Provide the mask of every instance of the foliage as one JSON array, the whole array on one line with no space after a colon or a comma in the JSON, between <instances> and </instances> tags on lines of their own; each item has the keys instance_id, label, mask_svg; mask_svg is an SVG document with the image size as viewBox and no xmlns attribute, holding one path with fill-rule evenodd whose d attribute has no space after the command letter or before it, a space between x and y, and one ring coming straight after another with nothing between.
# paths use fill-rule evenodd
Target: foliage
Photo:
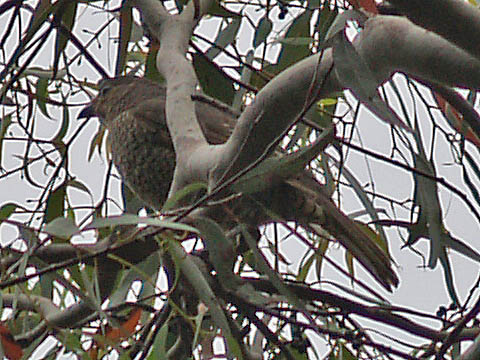
<instances>
[{"instance_id":1,"label":"foliage","mask_svg":"<svg viewBox=\"0 0 480 360\"><path fill-rule=\"evenodd\" d=\"M344 211L361 208L343 221L350 221L385 254L390 255L391 240L400 238L412 254L421 254L423 268L441 266L450 305L439 303L437 315L391 304L383 288L359 271L352 253L345 252L345 268L338 264L334 233L328 229L303 229L282 221L253 231L242 223L226 232L213 219L201 218L187 225L181 220L203 204L199 201L188 208L175 208L194 193L213 191L204 184L190 184L170 198L163 218L144 210L127 187L123 186L111 162L103 128L90 121L77 121L78 105L85 105L96 92L99 78L129 74L143 75L160 82L163 78L154 63L160 46L151 29L141 26L134 1L32 1L10 0L0 3L1 44L0 213L2 249L0 287L4 321L0 327L1 350L8 359L42 356L53 359L64 352L80 358L98 358L114 352L122 358L210 358L221 353L230 358L301 359L364 359L469 358L476 348L460 354L460 342L474 340L480 333L476 317L480 309L478 282L458 290L450 249L478 264L480 256L467 236L457 235L450 222L456 220L479 231L480 213L479 117L475 110L476 89L464 91L465 99L449 88L406 74L398 75L378 88L378 76L350 41L351 33L361 33L365 20L378 14L374 1L215 1L191 36L188 54L203 92L241 112L278 74L305 59L333 47L334 72L344 90L314 101L281 141L280 160L270 158L224 185L236 193L268 192L269 183L300 173L306 164ZM399 186L377 190L378 176L353 164L362 154L369 168L376 160L386 164L385 171L401 171L400 179L411 179L406 200ZM386 138L383 150L362 145L362 128ZM316 141L334 126L337 133L325 152ZM420 239L428 239L428 261L416 246ZM466 219L458 220L455 211L448 213L449 197ZM449 165L457 173L444 171L445 149L450 150ZM388 125L382 124L360 110L365 106ZM186 1L177 0L169 4L183 11ZM397 329L416 337L405 341ZM208 254L200 245L200 237L210 246ZM368 319L376 322L380 329L372 329Z\"/></svg>"}]
</instances>

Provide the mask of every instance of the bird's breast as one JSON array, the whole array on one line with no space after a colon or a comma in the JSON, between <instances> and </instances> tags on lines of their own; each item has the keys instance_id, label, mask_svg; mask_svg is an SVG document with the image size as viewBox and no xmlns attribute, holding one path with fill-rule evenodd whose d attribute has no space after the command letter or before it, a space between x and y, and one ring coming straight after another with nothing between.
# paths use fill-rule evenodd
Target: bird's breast
<instances>
[{"instance_id":1,"label":"bird's breast","mask_svg":"<svg viewBox=\"0 0 480 360\"><path fill-rule=\"evenodd\" d=\"M144 126L127 113L109 126L109 139L113 161L124 181L140 199L153 208L160 209L167 198L175 167L175 154L170 136L165 125L160 124L154 129Z\"/></svg>"}]
</instances>

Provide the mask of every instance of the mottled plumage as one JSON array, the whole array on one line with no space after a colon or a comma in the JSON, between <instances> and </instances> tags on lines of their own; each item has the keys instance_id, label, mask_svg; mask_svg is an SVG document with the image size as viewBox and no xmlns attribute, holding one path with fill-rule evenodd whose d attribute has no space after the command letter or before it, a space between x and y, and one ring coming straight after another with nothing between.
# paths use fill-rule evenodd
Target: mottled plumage
<instances>
[{"instance_id":1,"label":"mottled plumage","mask_svg":"<svg viewBox=\"0 0 480 360\"><path fill-rule=\"evenodd\" d=\"M145 203L159 210L167 198L175 167L175 155L165 118L165 87L144 78L122 77L102 81L99 85L99 93L90 106L81 113L80 117L98 116L108 129L113 160L126 183ZM297 221L308 229L315 231L315 224L320 225L331 234L358 259L367 270L387 289L398 284L398 279L391 267L391 260L386 253L353 222L344 215L324 193L323 186L306 170L295 178L288 179L273 187L238 201L231 208L233 216L256 226L272 220L270 216L273 212L283 219ZM235 123L235 118L228 112L209 103L196 101L195 108L200 125L210 143L217 144L226 141ZM230 214L221 212L224 223ZM271 211L263 211L264 206Z\"/></svg>"},{"instance_id":2,"label":"mottled plumage","mask_svg":"<svg viewBox=\"0 0 480 360\"><path fill-rule=\"evenodd\" d=\"M165 103L166 91L164 87L145 78L129 77L121 77L103 80L99 83L99 94L92 102L90 106L81 116L98 116L109 131L108 142L110 146L113 161L126 183L144 203L156 209L160 209L167 197L175 166L175 153L168 130L165 117ZM208 134L208 141L213 144L223 143L229 135L235 123L235 119L227 113L209 104L196 102L197 116L204 132Z\"/></svg>"}]
</instances>

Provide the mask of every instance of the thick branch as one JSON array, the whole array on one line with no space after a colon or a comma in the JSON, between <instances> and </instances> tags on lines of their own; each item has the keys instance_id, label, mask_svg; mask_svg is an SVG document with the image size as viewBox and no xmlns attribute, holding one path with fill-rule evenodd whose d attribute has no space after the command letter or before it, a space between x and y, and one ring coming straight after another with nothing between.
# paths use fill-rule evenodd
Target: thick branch
<instances>
[{"instance_id":1,"label":"thick branch","mask_svg":"<svg viewBox=\"0 0 480 360\"><path fill-rule=\"evenodd\" d=\"M191 168L191 154L197 152L200 147L202 153L211 151L196 118L194 106L192 99L197 83L197 79L192 64L185 57L194 28L203 14L210 7L211 1L207 0L195 2L191 1L179 15L168 15L158 1L150 0L136 0L135 3L152 33L159 39L161 45L157 57L157 67L167 81L166 117L169 129L177 156L177 165L170 193L174 193L189 182L205 179L206 171L197 172L197 165L194 172L187 171Z\"/></svg>"},{"instance_id":2,"label":"thick branch","mask_svg":"<svg viewBox=\"0 0 480 360\"><path fill-rule=\"evenodd\" d=\"M442 83L450 86L474 89L480 88L480 61L468 53L438 35L413 24L407 18L395 16L377 16L368 20L363 31L358 35L354 41L355 48L368 64L371 70L377 75L377 79L383 82L395 72L404 72L435 83Z\"/></svg>"},{"instance_id":3,"label":"thick branch","mask_svg":"<svg viewBox=\"0 0 480 360\"><path fill-rule=\"evenodd\" d=\"M310 99L323 97L334 91L341 90L341 86L331 72L333 62L331 48L325 51L310 57L289 68L267 84L257 95L253 103L247 107L240 117L232 135L224 147L224 154L221 158L219 166L215 170L215 179L227 178L241 170L260 157L272 143L280 141L280 137L285 130L289 128L300 114L305 109ZM228 173L224 175L226 168Z\"/></svg>"},{"instance_id":4,"label":"thick branch","mask_svg":"<svg viewBox=\"0 0 480 360\"><path fill-rule=\"evenodd\" d=\"M480 59L480 50L477 37L472 34L480 34L480 10L466 1L460 0L389 0L401 13L406 15L411 21L426 29L433 31Z\"/></svg>"},{"instance_id":5,"label":"thick branch","mask_svg":"<svg viewBox=\"0 0 480 360\"><path fill-rule=\"evenodd\" d=\"M316 54L294 65L279 75L259 92L253 104L244 111L232 136L226 145L220 164L216 169L215 178L229 177L260 157L271 143L277 139L292 123L305 106L310 91L319 98L343 89L331 68L332 64L331 50L327 49L324 53ZM355 49L372 70L379 85L388 79L394 72L401 71L434 82L469 88L480 88L480 61L438 35L424 30L403 17L391 16L376 16L367 22L364 30L356 38L354 42Z\"/></svg>"}]
</instances>

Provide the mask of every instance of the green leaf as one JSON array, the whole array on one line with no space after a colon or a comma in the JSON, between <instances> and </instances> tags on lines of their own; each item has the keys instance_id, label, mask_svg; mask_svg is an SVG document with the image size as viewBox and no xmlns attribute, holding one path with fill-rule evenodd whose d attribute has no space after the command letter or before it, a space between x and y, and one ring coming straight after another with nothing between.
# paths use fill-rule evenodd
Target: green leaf
<instances>
[{"instance_id":1,"label":"green leaf","mask_svg":"<svg viewBox=\"0 0 480 360\"><path fill-rule=\"evenodd\" d=\"M197 182L188 185L178 191L167 199L161 211L167 211L173 209L184 199L189 196L196 194L202 190L206 191L208 188L207 184L199 182Z\"/></svg>"},{"instance_id":2,"label":"green leaf","mask_svg":"<svg viewBox=\"0 0 480 360\"><path fill-rule=\"evenodd\" d=\"M318 106L323 110L324 107L327 106L332 106L337 104L338 103L338 99L336 98L325 98L323 99L322 99L317 102L317 106Z\"/></svg>"},{"instance_id":3,"label":"green leaf","mask_svg":"<svg viewBox=\"0 0 480 360\"><path fill-rule=\"evenodd\" d=\"M204 54L210 59L212 60L220 53L222 48L224 48L233 43L237 36L241 23L241 18L235 18L229 22L223 22L228 25L220 31L213 42L217 45L214 48L213 46Z\"/></svg>"},{"instance_id":4,"label":"green leaf","mask_svg":"<svg viewBox=\"0 0 480 360\"><path fill-rule=\"evenodd\" d=\"M152 40L152 46L150 46L146 60L145 67L145 77L150 79L159 83L163 83L166 81L163 77L159 72L156 66L156 58L158 53L159 47L157 40Z\"/></svg>"},{"instance_id":5,"label":"green leaf","mask_svg":"<svg viewBox=\"0 0 480 360\"><path fill-rule=\"evenodd\" d=\"M77 189L88 194L93 202L93 196L89 188L84 184L78 180L74 179L67 181L67 185L69 186Z\"/></svg>"},{"instance_id":6,"label":"green leaf","mask_svg":"<svg viewBox=\"0 0 480 360\"><path fill-rule=\"evenodd\" d=\"M353 355L353 353L343 344L340 345L339 354L339 359L344 360L357 360L357 357Z\"/></svg>"},{"instance_id":7,"label":"green leaf","mask_svg":"<svg viewBox=\"0 0 480 360\"><path fill-rule=\"evenodd\" d=\"M266 13L262 18L257 26L254 37L253 44L255 48L262 44L264 42L265 42L273 27L273 23L271 21L268 17L268 13Z\"/></svg>"},{"instance_id":8,"label":"green leaf","mask_svg":"<svg viewBox=\"0 0 480 360\"><path fill-rule=\"evenodd\" d=\"M455 286L453 278L453 274L447 253L446 254L445 248L442 248L442 253L439 257L444 273L445 282L447 286L447 290L452 301L456 306L460 306L460 301L459 303L458 297L456 293Z\"/></svg>"},{"instance_id":9,"label":"green leaf","mask_svg":"<svg viewBox=\"0 0 480 360\"><path fill-rule=\"evenodd\" d=\"M145 288L155 289L155 281L161 268L162 260L159 252L155 252L138 264L134 266L130 263L128 268L118 280L118 286L115 287L115 291L109 298L111 307L119 305L125 302L127 299L128 294L131 289L132 283L140 279L143 281L142 287L137 296L145 296Z\"/></svg>"},{"instance_id":10,"label":"green leaf","mask_svg":"<svg viewBox=\"0 0 480 360\"><path fill-rule=\"evenodd\" d=\"M0 208L0 222L9 218L11 214L13 214L18 207L15 203L10 202L10 203L3 204Z\"/></svg>"},{"instance_id":11,"label":"green leaf","mask_svg":"<svg viewBox=\"0 0 480 360\"><path fill-rule=\"evenodd\" d=\"M80 227L79 229L71 218L58 217L44 226L43 231L48 234L58 238L68 240L74 235L78 234L80 231Z\"/></svg>"},{"instance_id":12,"label":"green leaf","mask_svg":"<svg viewBox=\"0 0 480 360\"><path fill-rule=\"evenodd\" d=\"M217 223L210 219L202 217L196 217L194 221L195 226L200 230L203 239L205 240L206 246L209 252L209 259L217 272L222 285L229 289L237 288L238 282L233 272L233 267L236 260L232 239L228 239L225 235L221 227Z\"/></svg>"},{"instance_id":13,"label":"green leaf","mask_svg":"<svg viewBox=\"0 0 480 360\"><path fill-rule=\"evenodd\" d=\"M296 151L280 157L271 157L266 159L259 165L243 176L232 185L232 189L236 192L245 194L258 193L301 171L333 141L334 131L334 127L325 129L315 142Z\"/></svg>"},{"instance_id":14,"label":"green leaf","mask_svg":"<svg viewBox=\"0 0 480 360\"><path fill-rule=\"evenodd\" d=\"M190 283L192 287L200 299L208 308L211 316L215 324L222 330L222 334L227 342L228 350L229 355L239 359L243 359L242 353L240 345L232 334L229 321L228 321L220 303L211 288L207 280L202 272L197 265L185 251L181 245L175 239L168 239L168 249L174 260L179 267L182 273Z\"/></svg>"},{"instance_id":15,"label":"green leaf","mask_svg":"<svg viewBox=\"0 0 480 360\"><path fill-rule=\"evenodd\" d=\"M329 243L329 241L324 238L320 238L316 241L320 241L320 243L316 251L316 255L315 270L317 279L320 281L322 277L321 275L322 267L324 256L328 249Z\"/></svg>"},{"instance_id":16,"label":"green leaf","mask_svg":"<svg viewBox=\"0 0 480 360\"><path fill-rule=\"evenodd\" d=\"M64 102L63 110L62 123L59 129L57 134L54 136L53 141L54 142L60 146L61 146L60 151L62 151L65 147L63 140L68 130L70 122L70 116L69 107Z\"/></svg>"},{"instance_id":17,"label":"green leaf","mask_svg":"<svg viewBox=\"0 0 480 360\"><path fill-rule=\"evenodd\" d=\"M256 241L248 231L248 230L242 227L242 234L248 245L253 254L255 262L255 269L260 273L268 277L274 287L278 290L280 294L284 295L293 306L302 311L303 315L309 318L308 314L303 303L290 289L284 282L278 273L274 270L273 270L262 252L258 248Z\"/></svg>"},{"instance_id":18,"label":"green leaf","mask_svg":"<svg viewBox=\"0 0 480 360\"><path fill-rule=\"evenodd\" d=\"M130 40L132 32L132 24L133 20L132 13L132 7L126 3L121 7L120 12L120 29L118 45L116 65L115 72L115 76L120 76L122 73L126 62L128 47Z\"/></svg>"},{"instance_id":19,"label":"green leaf","mask_svg":"<svg viewBox=\"0 0 480 360\"><path fill-rule=\"evenodd\" d=\"M379 84L374 74L366 63L347 38L344 32L339 32L333 39L333 52L334 70L337 77L341 84L346 88L350 89L361 102L371 111L382 120L391 125L395 125L405 130L412 131L385 102L381 99L377 89Z\"/></svg>"},{"instance_id":20,"label":"green leaf","mask_svg":"<svg viewBox=\"0 0 480 360\"><path fill-rule=\"evenodd\" d=\"M51 118L47 111L46 104L49 95L48 92L48 79L44 78L38 78L36 85L36 96L37 104L40 110L47 118L51 119Z\"/></svg>"},{"instance_id":21,"label":"green leaf","mask_svg":"<svg viewBox=\"0 0 480 360\"><path fill-rule=\"evenodd\" d=\"M359 181L356 178L345 166L342 166L342 174L351 185L355 193L359 199L373 222L379 221L379 217L373 203L370 200ZM388 253L388 244L386 235L384 230L382 226L377 224L376 223L375 228L378 234L374 233L367 225L361 224L357 222L363 229L371 239L375 241L378 245ZM339 169L341 165L338 161L331 157L330 158L335 164Z\"/></svg>"},{"instance_id":22,"label":"green leaf","mask_svg":"<svg viewBox=\"0 0 480 360\"><path fill-rule=\"evenodd\" d=\"M431 269L435 268L438 260L441 255L442 251L441 239L443 230L442 212L440 202L438 196L438 190L437 183L432 179L419 175L414 175L415 183L416 187L415 192L417 196L416 201L421 210L418 221L420 224L423 220L427 224L428 234L430 241L430 251L428 265ZM424 173L434 176L436 175L435 169L433 163L426 159L422 149L420 154L413 153L415 168Z\"/></svg>"},{"instance_id":23,"label":"green leaf","mask_svg":"<svg viewBox=\"0 0 480 360\"><path fill-rule=\"evenodd\" d=\"M71 33L74 25L77 10L78 2L76 1L59 1L61 4L55 12L54 17L55 21L68 31ZM57 28L57 32L55 42L55 48L53 66L54 73L56 73L58 69L58 65L60 57L66 47L70 37L61 30Z\"/></svg>"},{"instance_id":24,"label":"green leaf","mask_svg":"<svg viewBox=\"0 0 480 360\"><path fill-rule=\"evenodd\" d=\"M88 156L87 158L90 162L96 150L98 151L99 156L101 156L102 143L106 132L106 128L104 127L100 127L98 131L92 139L89 146L89 151Z\"/></svg>"},{"instance_id":25,"label":"green leaf","mask_svg":"<svg viewBox=\"0 0 480 360\"><path fill-rule=\"evenodd\" d=\"M313 39L310 37L291 37L289 38L280 38L276 40L276 43L285 44L285 45L304 46L308 46L313 43Z\"/></svg>"},{"instance_id":26,"label":"green leaf","mask_svg":"<svg viewBox=\"0 0 480 360\"><path fill-rule=\"evenodd\" d=\"M147 358L147 360L166 359L168 358L166 351L167 335L168 335L169 321L166 321L161 327L157 334L156 334L154 342L150 353Z\"/></svg>"},{"instance_id":27,"label":"green leaf","mask_svg":"<svg viewBox=\"0 0 480 360\"><path fill-rule=\"evenodd\" d=\"M287 44L288 41L292 39L301 38L305 39L310 37L310 24L313 11L305 11L294 20L285 34L281 50L278 57L278 65L275 73L277 73L311 54L311 51L309 47L310 42L301 44Z\"/></svg>"},{"instance_id":28,"label":"green leaf","mask_svg":"<svg viewBox=\"0 0 480 360\"><path fill-rule=\"evenodd\" d=\"M65 205L66 193L66 185L62 184L49 194L47 201L46 209L45 214L45 222L48 223L53 220L60 217L64 216Z\"/></svg>"},{"instance_id":29,"label":"green leaf","mask_svg":"<svg viewBox=\"0 0 480 360\"><path fill-rule=\"evenodd\" d=\"M343 12L339 14L337 13L333 19L330 19L331 21L324 39L327 41L344 32L348 21L355 20L362 24L366 20L366 16L362 13L356 10L350 9Z\"/></svg>"},{"instance_id":30,"label":"green leaf","mask_svg":"<svg viewBox=\"0 0 480 360\"><path fill-rule=\"evenodd\" d=\"M198 233L197 229L185 224L179 223L163 220L157 218L145 217L140 216L131 214L123 214L125 215L115 216L104 218L99 217L95 219L89 224L85 226L84 230L91 229L96 229L106 227L110 227L120 225L147 225L170 229L173 230L186 231L194 233Z\"/></svg>"},{"instance_id":31,"label":"green leaf","mask_svg":"<svg viewBox=\"0 0 480 360\"><path fill-rule=\"evenodd\" d=\"M304 282L312 265L313 265L316 259L317 259L316 252L315 252L311 254L305 262L302 262L302 267L301 265L300 271L296 277L296 280L300 282Z\"/></svg>"},{"instance_id":32,"label":"green leaf","mask_svg":"<svg viewBox=\"0 0 480 360\"><path fill-rule=\"evenodd\" d=\"M12 116L13 112L8 114L1 119L0 120L0 171L3 167L1 165L2 160L3 144L4 139L8 128L12 123Z\"/></svg>"},{"instance_id":33,"label":"green leaf","mask_svg":"<svg viewBox=\"0 0 480 360\"><path fill-rule=\"evenodd\" d=\"M220 1L213 1L208 11L208 14L212 16L227 18L236 18L241 19L241 14L236 13L225 8L226 7L221 6Z\"/></svg>"},{"instance_id":34,"label":"green leaf","mask_svg":"<svg viewBox=\"0 0 480 360\"><path fill-rule=\"evenodd\" d=\"M193 64L201 87L206 94L214 98L218 99L227 104L231 105L233 101L235 93L233 81L228 78L225 73L210 60L204 56L199 54L193 54Z\"/></svg>"},{"instance_id":35,"label":"green leaf","mask_svg":"<svg viewBox=\"0 0 480 360\"><path fill-rule=\"evenodd\" d=\"M336 7L333 11L329 6L324 6L320 11L315 25L315 29L318 35L319 44L323 43L326 37L326 35L338 15L338 11Z\"/></svg>"},{"instance_id":36,"label":"green leaf","mask_svg":"<svg viewBox=\"0 0 480 360\"><path fill-rule=\"evenodd\" d=\"M38 32L43 25L47 22L47 18L53 13L54 13L61 4L66 1L57 1L53 6L49 0L41 0L38 4L34 11L33 16L29 24L26 28L28 29L26 33L23 37L20 43L13 53L6 65L4 65L4 69L8 69L18 62L19 57L23 54L27 46L27 45ZM52 26L48 31L49 32L53 30Z\"/></svg>"}]
</instances>

